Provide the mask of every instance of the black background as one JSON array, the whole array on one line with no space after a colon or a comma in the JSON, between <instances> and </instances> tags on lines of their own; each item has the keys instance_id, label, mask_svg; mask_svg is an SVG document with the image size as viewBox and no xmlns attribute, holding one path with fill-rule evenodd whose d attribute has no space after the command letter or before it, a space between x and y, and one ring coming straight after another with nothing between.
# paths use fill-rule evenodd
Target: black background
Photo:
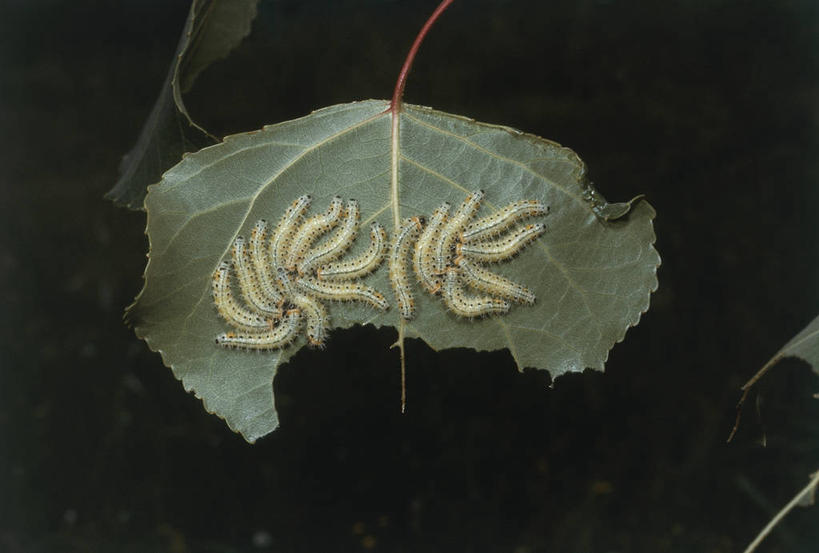
<instances>
[{"instance_id":1,"label":"black background","mask_svg":"<svg viewBox=\"0 0 819 553\"><path fill-rule=\"evenodd\" d=\"M96 1L0 1L0 552L100 551L241 552L391 551L412 552L739 552L819 466L819 382L805 363L787 359L755 389L734 443L726 444L741 384L819 312L818 274L819 5L814 1L456 1L425 42L407 87L406 100L531 132L570 146L587 162L593 182L613 202L644 192L657 210L660 287L640 325L612 350L605 374L589 371L551 381L543 371L517 372L507 352L431 351L421 343L408 343L408 413L399 414L399 371L392 330L335 331L325 352L303 350L275 379L281 428L251 447L201 407L119 319L139 288L145 260L144 214L119 209L101 197L115 183L119 159L132 146L163 81L189 6L185 0ZM249 130L336 103L389 95L405 53L435 1L278 1L263 1L251 35L229 59L205 70L187 99L192 115L218 135ZM757 551L809 553L819 550L819 513L815 507L794 511Z\"/></svg>"}]
</instances>

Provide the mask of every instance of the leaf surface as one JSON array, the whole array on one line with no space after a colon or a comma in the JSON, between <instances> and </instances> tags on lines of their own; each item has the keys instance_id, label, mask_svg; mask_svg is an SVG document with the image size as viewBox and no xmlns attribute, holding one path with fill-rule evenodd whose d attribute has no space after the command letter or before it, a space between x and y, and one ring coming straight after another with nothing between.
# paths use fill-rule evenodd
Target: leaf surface
<instances>
[{"instance_id":1,"label":"leaf surface","mask_svg":"<svg viewBox=\"0 0 819 553\"><path fill-rule=\"evenodd\" d=\"M811 323L790 340L776 355L775 359L780 359L784 357L797 357L809 363L817 374L819 374L819 315Z\"/></svg>"},{"instance_id":2,"label":"leaf surface","mask_svg":"<svg viewBox=\"0 0 819 553\"><path fill-rule=\"evenodd\" d=\"M535 306L515 306L508 315L480 320L458 319L417 286L418 316L407 324L399 319L384 265L365 281L390 298L392 309L382 313L357 304L332 304L329 310L333 329L362 324L395 327L437 349L467 347L482 350L509 349L518 366L546 369L554 376L590 368L602 370L610 349L648 308L650 295L657 287L656 270L661 260L654 248L653 209L645 200L610 205L587 183L584 164L574 152L555 143L516 131L416 106L403 105L398 140L392 140L389 102L373 100L324 108L304 118L229 137L219 144L189 155L164 175L162 182L150 188L146 201L150 250L144 288L127 315L137 331L191 391L204 401L207 410L220 416L251 442L277 427L272 381L277 369L306 343L303 337L287 349L265 354L222 349L214 344L214 337L227 329L212 306L210 278L238 234L246 236L259 218L276 221L296 196L312 194L314 211L322 210L334 194L360 201L363 227L376 219L392 232L401 217L429 214L445 200L457 206L471 190L482 189L487 193L479 217L520 199L539 199L550 206L545 235L511 262L500 266L498 271L530 288L538 296ZM393 158L397 162L396 183L391 182ZM352 253L367 246L360 237Z\"/></svg>"},{"instance_id":3,"label":"leaf surface","mask_svg":"<svg viewBox=\"0 0 819 553\"><path fill-rule=\"evenodd\" d=\"M184 153L197 150L218 140L191 119L181 95L190 89L197 76L210 64L224 57L249 34L252 21L256 15L258 0L193 0L171 67L157 99L135 145L122 160L119 179L105 197L132 209L142 209L147 186L158 182L165 171L178 162Z\"/></svg>"}]
</instances>

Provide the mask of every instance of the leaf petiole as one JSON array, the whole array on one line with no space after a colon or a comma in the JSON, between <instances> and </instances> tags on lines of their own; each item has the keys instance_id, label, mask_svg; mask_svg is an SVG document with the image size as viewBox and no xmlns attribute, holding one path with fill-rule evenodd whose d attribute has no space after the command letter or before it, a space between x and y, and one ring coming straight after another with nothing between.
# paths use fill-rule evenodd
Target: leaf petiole
<instances>
[{"instance_id":1,"label":"leaf petiole","mask_svg":"<svg viewBox=\"0 0 819 553\"><path fill-rule=\"evenodd\" d=\"M454 0L443 0L430 16L419 32L411 47L399 74L395 87L393 96L388 111L395 113L399 112L402 100L407 78L417 53L421 44L431 28L445 10L452 4Z\"/></svg>"}]
</instances>

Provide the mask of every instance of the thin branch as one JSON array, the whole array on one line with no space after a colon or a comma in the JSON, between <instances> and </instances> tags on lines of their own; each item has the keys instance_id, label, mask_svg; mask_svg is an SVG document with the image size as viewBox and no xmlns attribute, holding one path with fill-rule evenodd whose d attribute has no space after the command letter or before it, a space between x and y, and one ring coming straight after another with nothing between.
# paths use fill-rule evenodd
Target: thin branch
<instances>
[{"instance_id":1,"label":"thin branch","mask_svg":"<svg viewBox=\"0 0 819 553\"><path fill-rule=\"evenodd\" d=\"M737 413L734 425L727 439L727 442L731 442L737 431L740 423L743 405L753 385L765 375L771 367L772 367L784 357L782 350L780 350L750 379L741 387L742 395L736 407Z\"/></svg>"},{"instance_id":2,"label":"thin branch","mask_svg":"<svg viewBox=\"0 0 819 553\"><path fill-rule=\"evenodd\" d=\"M812 478L808 485L797 493L786 506L777 513L744 551L743 553L752 553L770 532L796 505L800 503L801 499L814 488L819 487L819 469L812 476Z\"/></svg>"}]
</instances>

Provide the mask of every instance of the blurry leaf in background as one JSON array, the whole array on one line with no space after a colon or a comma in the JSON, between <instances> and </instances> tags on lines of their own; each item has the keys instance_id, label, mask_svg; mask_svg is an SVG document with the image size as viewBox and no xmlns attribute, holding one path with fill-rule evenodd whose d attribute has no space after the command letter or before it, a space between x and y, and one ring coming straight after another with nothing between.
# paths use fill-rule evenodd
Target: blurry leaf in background
<instances>
[{"instance_id":1,"label":"blurry leaf in background","mask_svg":"<svg viewBox=\"0 0 819 553\"><path fill-rule=\"evenodd\" d=\"M506 315L477 320L458 319L438 300L414 286L418 317L405 323L400 320L384 266L365 281L385 294L393 305L386 313L351 303L329 305L331 328L347 328L357 324L396 327L407 337L419 337L435 349L466 347L482 351L508 348L519 367L547 369L553 377L590 368L602 370L611 348L648 308L650 295L657 287L658 254L654 248L653 209L645 200L611 205L588 184L585 165L572 150L538 137L417 106L405 105L400 113L400 141L392 141L389 102L373 100L324 108L306 117L227 137L222 143L187 156L150 189L146 201L150 250L144 287L127 314L138 336L159 353L185 387L203 400L208 411L218 415L251 442L277 428L272 382L278 367L307 343L303 336L286 349L263 353L227 350L216 345L213 338L228 329L216 313L211 294L211 278L238 235L249 236L252 225L261 218L276 222L295 198L310 193L318 212L336 195L360 202L362 229L376 220L392 232L400 218L431 214L444 200L457 207L471 190L482 189L487 194L478 216L489 214L516 200L540 200L550 207L544 235L512 261L499 266L498 272L530 288L538 298L534 306L516 306ZM398 197L394 197L391 181L393 153L398 164ZM359 238L350 255L365 249L367 240Z\"/></svg>"},{"instance_id":2,"label":"blurry leaf in background","mask_svg":"<svg viewBox=\"0 0 819 553\"><path fill-rule=\"evenodd\" d=\"M789 341L772 357L768 360L758 372L741 387L743 393L738 403L736 420L727 441L731 442L738 429L744 403L753 386L775 365L781 360L787 357L797 357L809 363L815 372L819 375L819 315L801 331Z\"/></svg>"},{"instance_id":3,"label":"blurry leaf in background","mask_svg":"<svg viewBox=\"0 0 819 553\"><path fill-rule=\"evenodd\" d=\"M743 394L738 406L740 410L752 386L770 369L781 360L787 357L797 357L809 363L815 372L819 375L819 315L812 322L788 342L747 382L742 386ZM730 441L737 429L736 424L728 441Z\"/></svg>"},{"instance_id":4,"label":"blurry leaf in background","mask_svg":"<svg viewBox=\"0 0 819 553\"><path fill-rule=\"evenodd\" d=\"M171 67L158 97L134 147L124 157L120 165L120 176L116 184L105 196L109 199L131 209L142 209L147 186L158 182L165 171L177 163L184 153L195 151L219 140L192 120L185 106L182 94L189 91L198 75L211 63L223 58L250 33L251 23L256 15L258 0L194 0Z\"/></svg>"},{"instance_id":5,"label":"blurry leaf in background","mask_svg":"<svg viewBox=\"0 0 819 553\"><path fill-rule=\"evenodd\" d=\"M769 366L774 364L784 357L797 357L809 363L817 374L819 374L819 315L813 321L786 344L765 366Z\"/></svg>"},{"instance_id":6,"label":"blurry leaf in background","mask_svg":"<svg viewBox=\"0 0 819 553\"><path fill-rule=\"evenodd\" d=\"M797 357L809 363L815 372L819 375L819 315L801 331L788 342L747 382L742 386L743 394L737 407L738 411L736 423L727 441L732 439L738 428L742 406L751 388L764 374L781 360L787 357ZM816 489L819 484L819 470L810 476L811 480L808 485L797 493L769 522L744 551L744 553L752 553L776 525L796 506L806 507L813 506L815 502ZM819 398L819 393L814 396Z\"/></svg>"}]
</instances>

